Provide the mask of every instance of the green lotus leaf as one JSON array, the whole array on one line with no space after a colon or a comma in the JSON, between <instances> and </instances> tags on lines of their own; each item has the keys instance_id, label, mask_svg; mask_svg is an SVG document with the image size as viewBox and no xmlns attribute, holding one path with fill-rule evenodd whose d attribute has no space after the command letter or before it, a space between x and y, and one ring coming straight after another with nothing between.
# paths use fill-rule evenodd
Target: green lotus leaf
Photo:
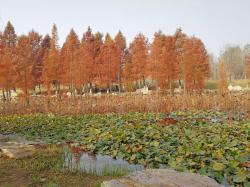
<instances>
[{"instance_id":1,"label":"green lotus leaf","mask_svg":"<svg viewBox=\"0 0 250 187\"><path fill-rule=\"evenodd\" d=\"M219 163L217 162L213 164L213 170L216 171L221 171L225 169L225 165L221 163Z\"/></svg>"}]
</instances>

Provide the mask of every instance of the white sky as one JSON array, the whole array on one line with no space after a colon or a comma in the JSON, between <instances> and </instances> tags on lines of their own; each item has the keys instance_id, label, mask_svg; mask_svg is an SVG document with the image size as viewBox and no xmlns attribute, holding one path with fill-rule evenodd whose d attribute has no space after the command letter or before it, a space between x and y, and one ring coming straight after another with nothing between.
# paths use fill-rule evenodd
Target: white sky
<instances>
[{"instance_id":1,"label":"white sky","mask_svg":"<svg viewBox=\"0 0 250 187\"><path fill-rule=\"evenodd\" d=\"M226 44L235 44L244 45L250 42L250 0L0 0L0 30L3 30L8 20L12 22L18 34L25 34L33 28L37 31L42 34L50 33L52 23L56 22L58 30L61 45L64 41L72 26L81 38L89 25L95 31L99 31L103 33L109 32L113 36L117 33L120 28L129 43L137 33L141 32L147 36L151 41L154 33L160 29L167 34L173 34L178 27L182 27L183 31L190 35L194 35L202 39L206 46L208 51L218 55Z\"/></svg>"}]
</instances>

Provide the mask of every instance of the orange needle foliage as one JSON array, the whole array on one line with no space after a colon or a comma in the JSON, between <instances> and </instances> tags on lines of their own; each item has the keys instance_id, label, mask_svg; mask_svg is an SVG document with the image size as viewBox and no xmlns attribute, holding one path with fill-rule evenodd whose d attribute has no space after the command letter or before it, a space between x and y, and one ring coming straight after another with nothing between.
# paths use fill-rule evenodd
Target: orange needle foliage
<instances>
[{"instance_id":1,"label":"orange needle foliage","mask_svg":"<svg viewBox=\"0 0 250 187\"><path fill-rule=\"evenodd\" d=\"M2 35L1 40L1 49L2 47L1 53L0 74L0 87L2 88L3 96L4 101L5 99L10 100L11 98L11 89L15 87L15 77L16 77L15 73L14 64L16 57L16 50L17 36L15 32L14 28L10 22L8 22L6 27Z\"/></svg>"},{"instance_id":2,"label":"orange needle foliage","mask_svg":"<svg viewBox=\"0 0 250 187\"><path fill-rule=\"evenodd\" d=\"M199 92L203 91L205 79L209 77L210 71L209 67L208 56L205 48L203 43L198 39L194 37L190 38L186 38L184 41L183 49L181 66L182 74L184 85L184 92L187 93L191 92L195 90Z\"/></svg>"},{"instance_id":3,"label":"orange needle foliage","mask_svg":"<svg viewBox=\"0 0 250 187\"><path fill-rule=\"evenodd\" d=\"M80 46L80 42L77 35L73 29L72 28L68 36L67 37L65 42L62 48L61 55L62 58L61 58L63 65L63 74L62 83L69 86L69 89L71 93L71 95L75 95L75 91L76 87L77 79L76 75L78 74L78 56L78 51Z\"/></svg>"},{"instance_id":4,"label":"orange needle foliage","mask_svg":"<svg viewBox=\"0 0 250 187\"><path fill-rule=\"evenodd\" d=\"M101 87L106 85L110 92L111 88L111 84L117 81L117 73L119 70L119 59L117 53L117 49L113 40L108 33L105 38L104 44L101 46L100 55L99 71L100 75L99 79L99 83Z\"/></svg>"},{"instance_id":5,"label":"orange needle foliage","mask_svg":"<svg viewBox=\"0 0 250 187\"><path fill-rule=\"evenodd\" d=\"M170 90L172 94L178 85L183 85L185 93L198 92L202 92L204 88L205 79L209 77L210 71L207 52L204 45L201 40L195 37L189 37L179 28L174 35L165 35L160 31L155 33L153 41L151 45L143 34L138 34L131 43L127 49L126 44L126 40L120 30L113 39L108 33L104 39L100 32L93 33L90 27L88 27L81 40L72 28L61 49L58 44L57 26L53 24L51 35L43 37L38 33L32 30L28 35L23 35L18 38L13 27L9 21L4 31L0 36L0 88L2 89L3 99L10 100L11 89L21 89L27 98L31 90L36 90L37 86L41 92L41 85L44 87L49 96L55 91L59 93L61 87L65 93L68 89L74 97L76 93L84 94L83 93L94 89L105 89L109 91L115 90L120 92L123 90L131 91L147 85L152 85L161 90Z\"/></svg>"},{"instance_id":6,"label":"orange needle foliage","mask_svg":"<svg viewBox=\"0 0 250 187\"><path fill-rule=\"evenodd\" d=\"M168 88L173 91L175 79L176 81L178 77L178 69L177 54L175 50L175 38L172 36L167 36L163 34L160 32L156 33L155 32L155 37L151 47L151 55L150 53L151 61L150 67L151 74L153 79L156 80L160 89L166 89Z\"/></svg>"},{"instance_id":7,"label":"orange needle foliage","mask_svg":"<svg viewBox=\"0 0 250 187\"><path fill-rule=\"evenodd\" d=\"M56 84L58 85L60 81L60 73L59 55L59 51L57 43L58 38L57 33L57 29L56 25L53 25L52 32L52 37L50 41L50 46L48 50L46 51L45 52L44 57L43 74L42 72L43 78L43 82L46 87L49 97L51 93L51 86L52 84Z\"/></svg>"},{"instance_id":8,"label":"orange needle foliage","mask_svg":"<svg viewBox=\"0 0 250 187\"><path fill-rule=\"evenodd\" d=\"M141 34L138 34L135 38L131 44L130 48L131 56L131 76L132 80L137 81L139 81L139 85L145 86L146 84L146 77L148 74L148 67L149 69L148 60L148 42L145 36Z\"/></svg>"}]
</instances>

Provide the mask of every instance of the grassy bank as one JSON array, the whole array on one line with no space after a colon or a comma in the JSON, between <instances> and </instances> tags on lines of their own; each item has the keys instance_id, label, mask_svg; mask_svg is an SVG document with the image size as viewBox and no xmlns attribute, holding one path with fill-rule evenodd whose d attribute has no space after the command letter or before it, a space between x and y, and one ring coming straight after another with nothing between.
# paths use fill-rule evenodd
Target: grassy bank
<instances>
[{"instance_id":1,"label":"grassy bank","mask_svg":"<svg viewBox=\"0 0 250 187\"><path fill-rule=\"evenodd\" d=\"M27 158L15 160L2 157L0 157L0 187L7 187L26 186L24 187L33 186L55 187L68 186L76 186L96 187L100 186L102 181L110 179L114 177L102 176L96 176L96 175L77 172L63 172L62 169L63 159L62 154L62 150L60 147L52 146L48 146L46 147L42 147L37 150L34 156Z\"/></svg>"}]
</instances>

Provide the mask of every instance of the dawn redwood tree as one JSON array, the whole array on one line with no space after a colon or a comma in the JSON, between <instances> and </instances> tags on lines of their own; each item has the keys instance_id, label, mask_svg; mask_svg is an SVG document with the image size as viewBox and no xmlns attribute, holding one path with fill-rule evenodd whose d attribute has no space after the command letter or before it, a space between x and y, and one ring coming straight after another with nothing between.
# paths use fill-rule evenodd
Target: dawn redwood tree
<instances>
[{"instance_id":1,"label":"dawn redwood tree","mask_svg":"<svg viewBox=\"0 0 250 187\"><path fill-rule=\"evenodd\" d=\"M63 73L63 65L60 59L60 48L58 44L58 39L59 41L58 34L58 30L56 25L54 23L52 27L51 40L51 44L50 48L51 56L53 57L54 61L54 65L55 73L53 83L55 85L57 93L59 94L60 89L60 85L62 81Z\"/></svg>"},{"instance_id":2,"label":"dawn redwood tree","mask_svg":"<svg viewBox=\"0 0 250 187\"><path fill-rule=\"evenodd\" d=\"M182 85L181 80L183 80L183 70L184 72L183 65L183 61L184 45L186 38L187 40L187 36L184 32L183 33L181 28L178 28L173 36L175 39L175 51L177 63L178 69L179 88Z\"/></svg>"},{"instance_id":3,"label":"dawn redwood tree","mask_svg":"<svg viewBox=\"0 0 250 187\"><path fill-rule=\"evenodd\" d=\"M151 46L150 61L150 73L153 79L157 81L158 86L162 89L164 89L169 88L172 92L173 90L175 81L178 77L177 72L178 74L178 68L177 57L175 49L175 38L172 36L167 36L163 34L160 31L156 33L155 34L154 40Z\"/></svg>"},{"instance_id":4,"label":"dawn redwood tree","mask_svg":"<svg viewBox=\"0 0 250 187\"><path fill-rule=\"evenodd\" d=\"M3 99L6 100L10 100L11 98L11 89L15 87L15 77L14 64L16 57L15 51L17 40L17 36L15 32L14 28L10 22L8 22L2 35L1 43L2 49L1 63L0 66L1 66L0 73L0 86L2 89L3 95Z\"/></svg>"},{"instance_id":5,"label":"dawn redwood tree","mask_svg":"<svg viewBox=\"0 0 250 187\"><path fill-rule=\"evenodd\" d=\"M100 87L104 87L111 91L112 84L117 84L120 92L122 82L126 90L134 90L138 86L146 86L146 78L151 76L153 84L155 82L160 89L169 89L173 93L177 81L184 84L185 94L194 91L202 92L204 88L205 79L208 78L210 71L207 52L204 45L200 39L193 37L189 37L179 28L174 35L166 35L159 31L155 34L153 42L150 48L147 39L142 34L138 34L130 45L129 49L126 48L126 40L120 30L113 40L108 33L103 41L101 33L93 34L89 26L81 41L79 41L77 36L72 28L61 50L58 44L58 37L56 25L53 25L51 39L48 35L43 38L36 32L32 30L27 36L21 36L18 47L16 45L17 36L12 25L9 21L4 31L0 36L0 87L3 88L3 98L10 99L10 90L18 86L27 94L32 84L33 89L42 83L47 89L49 96L53 85L59 93L61 83L68 87L73 96L76 90L82 94L84 89L88 86L92 91L92 84ZM25 74L29 75L30 61L32 65L32 75L27 84L22 79L18 80L21 74ZM26 66L27 72L23 72L25 68ZM27 47L25 44L28 40ZM246 59L246 64L249 60Z\"/></svg>"},{"instance_id":6,"label":"dawn redwood tree","mask_svg":"<svg viewBox=\"0 0 250 187\"><path fill-rule=\"evenodd\" d=\"M62 65L60 64L59 53L58 39L57 28L55 24L54 24L52 28L52 31L49 50L44 54L46 56L44 57L43 72L42 77L43 83L46 87L48 94L49 98L51 94L51 86L54 85L56 86L56 91L59 92L60 86L61 75L62 69L61 70Z\"/></svg>"},{"instance_id":7,"label":"dawn redwood tree","mask_svg":"<svg viewBox=\"0 0 250 187\"><path fill-rule=\"evenodd\" d=\"M15 64L16 80L16 86L22 90L24 95L25 101L26 99L26 104L29 104L29 89L33 88L34 86L32 73L33 61L32 51L32 47L29 36L28 36L23 35L18 38L17 48L16 46L17 59Z\"/></svg>"},{"instance_id":8,"label":"dawn redwood tree","mask_svg":"<svg viewBox=\"0 0 250 187\"><path fill-rule=\"evenodd\" d=\"M119 61L117 49L113 40L109 34L107 34L105 38L104 44L101 46L100 53L100 61L98 65L100 76L99 84L102 86L106 87L108 91L111 91L111 84L117 82L117 73L119 70Z\"/></svg>"},{"instance_id":9,"label":"dawn redwood tree","mask_svg":"<svg viewBox=\"0 0 250 187\"><path fill-rule=\"evenodd\" d=\"M177 54L175 50L175 38L172 36L166 36L160 62L160 72L161 78L159 81L163 83L163 87L167 87L171 92L173 95L174 91L173 93L175 86L175 81L178 80L178 76L179 70L178 71L179 65L177 61Z\"/></svg>"},{"instance_id":10,"label":"dawn redwood tree","mask_svg":"<svg viewBox=\"0 0 250 187\"><path fill-rule=\"evenodd\" d=\"M203 91L205 79L209 77L210 71L207 52L202 42L198 39L194 37L190 38L186 38L183 46L182 59L181 67L183 80L184 84L184 93L190 93L195 90L199 92Z\"/></svg>"},{"instance_id":11,"label":"dawn redwood tree","mask_svg":"<svg viewBox=\"0 0 250 187\"><path fill-rule=\"evenodd\" d=\"M117 35L116 35L114 40L115 42L115 46L116 48L118 61L119 65L117 75L119 90L120 93L121 91L121 90L122 68L125 62L125 58L126 44L126 40L121 31L119 31Z\"/></svg>"},{"instance_id":12,"label":"dawn redwood tree","mask_svg":"<svg viewBox=\"0 0 250 187\"><path fill-rule=\"evenodd\" d=\"M92 35L92 31L90 27L89 26L87 30L83 35L83 37L81 41L79 52L79 56L78 61L79 59L77 74L77 87L80 91L80 93L82 93L84 88L85 85L86 87L89 83L91 85L93 80L95 77L95 60L96 56L95 49L95 37L93 33Z\"/></svg>"},{"instance_id":13,"label":"dawn redwood tree","mask_svg":"<svg viewBox=\"0 0 250 187\"><path fill-rule=\"evenodd\" d=\"M46 60L47 56L49 52L50 47L51 43L50 45L51 40L49 35L45 35L45 36L41 41L40 47L38 53L38 58L35 64L33 64L33 73L34 81L35 85L37 85L39 89L40 94L41 92L41 87L43 76L42 78L44 63Z\"/></svg>"},{"instance_id":14,"label":"dawn redwood tree","mask_svg":"<svg viewBox=\"0 0 250 187\"><path fill-rule=\"evenodd\" d=\"M4 68L3 58L4 52L3 37L3 35L0 31L0 87L1 87L3 88L3 85L4 80L2 76L1 76L4 71L5 66ZM3 98L5 101L5 97L4 90L5 89L2 89Z\"/></svg>"},{"instance_id":15,"label":"dawn redwood tree","mask_svg":"<svg viewBox=\"0 0 250 187\"><path fill-rule=\"evenodd\" d=\"M71 95L75 96L76 82L76 71L78 68L78 63L80 42L77 35L73 29L72 28L69 34L66 39L65 43L63 45L61 52L61 58L63 65L63 74L64 74L62 83L69 86L69 89L71 93Z\"/></svg>"},{"instance_id":16,"label":"dawn redwood tree","mask_svg":"<svg viewBox=\"0 0 250 187\"><path fill-rule=\"evenodd\" d=\"M145 36L141 34L138 34L134 39L130 46L131 60L131 76L134 81L139 81L139 85L145 86L146 84L146 77L148 74L148 42Z\"/></svg>"},{"instance_id":17,"label":"dawn redwood tree","mask_svg":"<svg viewBox=\"0 0 250 187\"><path fill-rule=\"evenodd\" d=\"M125 57L123 58L125 58L124 62L125 60L124 67L122 69L122 83L125 90L126 91L130 91L130 92L135 90L134 81L132 75L131 77L132 72L132 68L131 57L130 51L131 50L127 49L125 51Z\"/></svg>"},{"instance_id":18,"label":"dawn redwood tree","mask_svg":"<svg viewBox=\"0 0 250 187\"><path fill-rule=\"evenodd\" d=\"M210 71L209 60L207 52L203 43L200 39L193 37L194 43L194 51L193 55L195 56L195 60L196 62L194 66L194 85L195 89L201 92L204 90L205 85L205 81L210 75Z\"/></svg>"},{"instance_id":19,"label":"dawn redwood tree","mask_svg":"<svg viewBox=\"0 0 250 187\"><path fill-rule=\"evenodd\" d=\"M161 69L160 65L162 61L161 62L163 50L165 42L165 37L166 37L161 31L154 33L154 38L153 42L150 47L150 52L151 50L150 56L150 60L149 73L152 78L152 79L156 80L157 84L157 87L163 87L159 84L161 84L160 79L161 76L160 71Z\"/></svg>"},{"instance_id":20,"label":"dawn redwood tree","mask_svg":"<svg viewBox=\"0 0 250 187\"><path fill-rule=\"evenodd\" d=\"M38 33L33 30L32 31L28 33L29 43L29 44L31 48L31 52L32 66L32 83L34 87L33 89L35 90L36 85L40 84L39 83L39 76L36 72L38 65L39 67L39 62L41 61L40 56L40 52L42 36Z\"/></svg>"}]
</instances>

